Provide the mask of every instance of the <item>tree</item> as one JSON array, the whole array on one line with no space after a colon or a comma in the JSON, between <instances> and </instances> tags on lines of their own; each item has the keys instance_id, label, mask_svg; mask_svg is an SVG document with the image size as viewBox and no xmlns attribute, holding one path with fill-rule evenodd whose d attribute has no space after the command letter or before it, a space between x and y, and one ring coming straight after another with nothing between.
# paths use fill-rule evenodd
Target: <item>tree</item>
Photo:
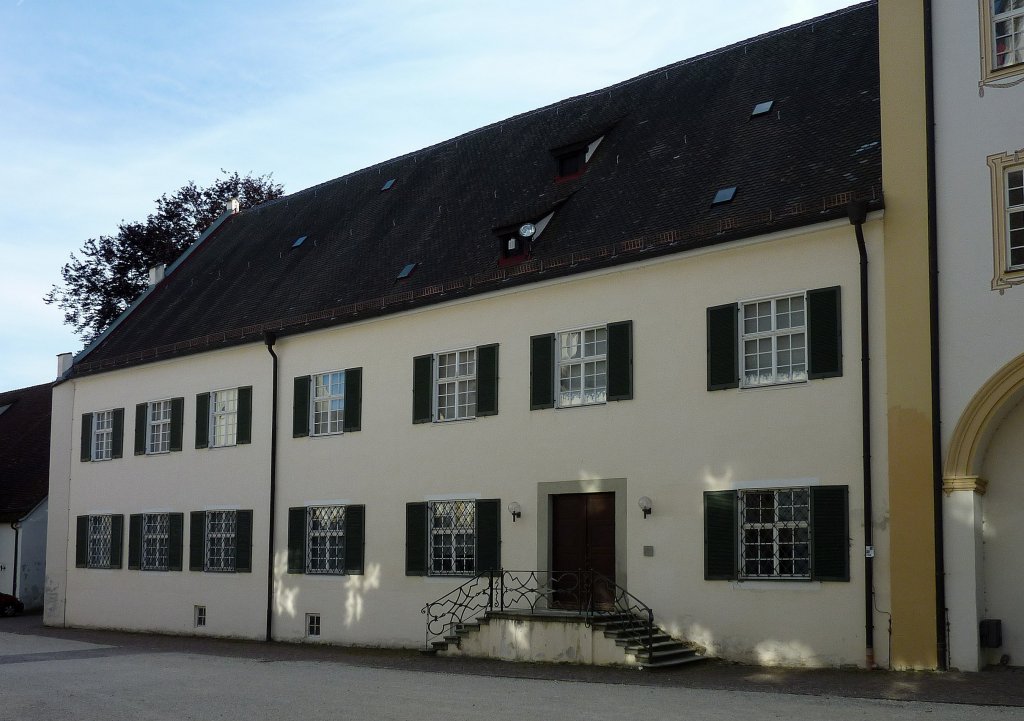
<instances>
[{"instance_id":1,"label":"tree","mask_svg":"<svg viewBox=\"0 0 1024 721\"><path fill-rule=\"evenodd\" d=\"M164 194L155 201L156 211L143 221L121 222L116 235L88 239L61 269L62 285L54 285L43 299L45 303L58 305L64 312L64 322L72 327L87 344L103 331L148 285L148 269L161 263L170 264L180 256L224 210L228 199L237 197L243 210L283 195L283 185L273 182L271 174L254 177L250 174L243 176L222 170L222 175L207 186L199 187L192 180L171 195Z\"/></svg>"}]
</instances>

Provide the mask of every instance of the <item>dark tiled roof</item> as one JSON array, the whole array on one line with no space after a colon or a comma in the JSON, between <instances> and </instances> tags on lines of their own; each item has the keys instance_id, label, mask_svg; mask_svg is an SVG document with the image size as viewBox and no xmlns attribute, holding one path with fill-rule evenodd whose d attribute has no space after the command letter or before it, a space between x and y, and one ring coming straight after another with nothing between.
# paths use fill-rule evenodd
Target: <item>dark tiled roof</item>
<instances>
[{"instance_id":1,"label":"dark tiled roof","mask_svg":"<svg viewBox=\"0 0 1024 721\"><path fill-rule=\"evenodd\" d=\"M36 386L0 393L0 409L7 407L0 415L0 521L14 520L23 516L48 495L49 448L51 405L51 383Z\"/></svg>"},{"instance_id":2,"label":"dark tiled roof","mask_svg":"<svg viewBox=\"0 0 1024 721\"><path fill-rule=\"evenodd\" d=\"M258 341L264 329L296 332L464 295L840 217L852 197L866 198L881 207L881 183L877 15L873 1L780 30L489 126L242 212L225 223L75 368L82 373L235 343ZM529 263L501 268L495 229L536 220L557 206L559 210L534 247ZM604 139L581 176L557 181L552 150L602 135ZM716 190L737 187L734 201L711 207ZM772 113L751 119L755 103L774 99ZM410 278L398 282L397 274L409 263L418 263ZM390 177L398 180L386 193L380 189Z\"/></svg>"}]
</instances>

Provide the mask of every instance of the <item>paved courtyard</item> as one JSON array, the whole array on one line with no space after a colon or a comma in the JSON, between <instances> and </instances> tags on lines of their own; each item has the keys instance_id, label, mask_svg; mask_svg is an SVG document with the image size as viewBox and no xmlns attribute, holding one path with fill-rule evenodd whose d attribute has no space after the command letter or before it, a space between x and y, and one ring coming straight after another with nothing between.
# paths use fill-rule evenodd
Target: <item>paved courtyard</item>
<instances>
[{"instance_id":1,"label":"paved courtyard","mask_svg":"<svg viewBox=\"0 0 1024 721\"><path fill-rule=\"evenodd\" d=\"M247 719L353 719L364 720L559 719L771 719L844 721L848 719L1024 720L1024 707L984 704L1014 702L1013 690L1020 692L1024 674L1006 670L1003 675L897 674L854 672L785 672L717 664L658 672L433 659L402 651L363 651L42 628L37 616L0 622L0 719ZM933 700L895 700L889 697L936 698L932 683L938 691L962 689L965 701L977 685L989 690L987 697L973 699L974 703L938 703Z\"/></svg>"}]
</instances>

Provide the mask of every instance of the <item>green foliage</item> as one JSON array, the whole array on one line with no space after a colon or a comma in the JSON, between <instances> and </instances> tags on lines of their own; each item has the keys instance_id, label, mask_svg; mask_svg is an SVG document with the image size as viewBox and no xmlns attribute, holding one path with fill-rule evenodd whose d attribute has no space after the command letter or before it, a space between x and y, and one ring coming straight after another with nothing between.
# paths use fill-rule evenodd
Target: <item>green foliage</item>
<instances>
[{"instance_id":1,"label":"green foliage","mask_svg":"<svg viewBox=\"0 0 1024 721\"><path fill-rule=\"evenodd\" d=\"M106 328L148 285L148 269L161 263L170 264L181 255L224 210L229 198L238 197L242 210L282 196L284 186L274 182L270 174L255 177L222 171L223 176L202 188L191 181L171 195L164 194L155 201L156 210L143 221L121 222L116 235L88 239L61 269L63 284L54 286L43 299L47 304L55 304L63 310L65 324L72 326L84 342L88 343Z\"/></svg>"}]
</instances>

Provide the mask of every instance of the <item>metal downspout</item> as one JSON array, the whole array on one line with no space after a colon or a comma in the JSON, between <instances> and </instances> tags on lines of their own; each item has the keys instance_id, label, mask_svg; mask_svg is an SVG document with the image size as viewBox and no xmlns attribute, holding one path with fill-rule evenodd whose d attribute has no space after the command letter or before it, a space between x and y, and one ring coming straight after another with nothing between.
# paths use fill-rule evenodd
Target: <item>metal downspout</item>
<instances>
[{"instance_id":1,"label":"metal downspout","mask_svg":"<svg viewBox=\"0 0 1024 721\"><path fill-rule=\"evenodd\" d=\"M867 217L867 201L853 201L847 207L848 217L855 230L860 260L861 367L863 486L864 509L863 514L865 557L865 597L864 604L865 626L865 662L868 670L876 668L874 651L873 596L873 532L871 451L870 379L868 275L868 261L862 225Z\"/></svg>"},{"instance_id":2,"label":"metal downspout","mask_svg":"<svg viewBox=\"0 0 1024 721\"><path fill-rule=\"evenodd\" d=\"M278 401L278 357L273 348L277 338L273 332L267 331L264 335L264 341L273 360L272 393L270 476L269 522L267 584L266 621L265 642L272 642L272 636L274 577L274 553L276 502L277 433L278 427L277 415Z\"/></svg>"}]
</instances>

